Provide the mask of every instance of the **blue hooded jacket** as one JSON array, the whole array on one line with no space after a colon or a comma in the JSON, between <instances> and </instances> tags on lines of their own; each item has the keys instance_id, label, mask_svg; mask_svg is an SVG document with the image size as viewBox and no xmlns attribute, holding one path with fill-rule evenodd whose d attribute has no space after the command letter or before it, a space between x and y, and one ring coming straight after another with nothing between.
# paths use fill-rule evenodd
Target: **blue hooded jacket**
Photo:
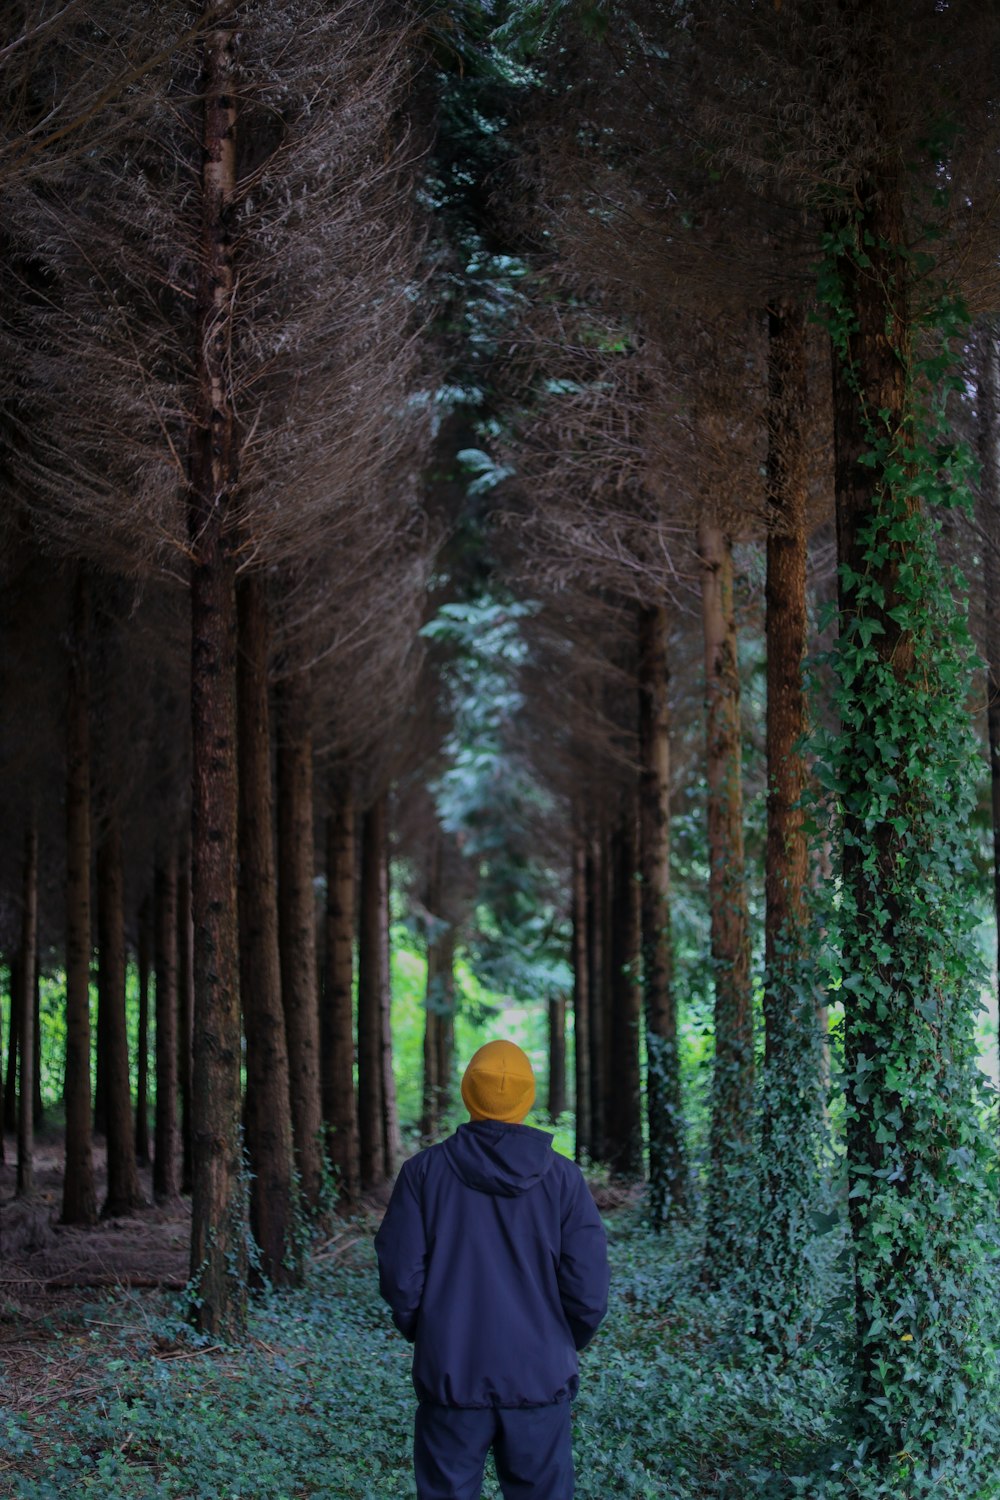
<instances>
[{"instance_id":1,"label":"blue hooded jacket","mask_svg":"<svg viewBox=\"0 0 1000 1500\"><path fill-rule=\"evenodd\" d=\"M549 1134L523 1125L481 1119L460 1126L453 1136L408 1160L402 1168L375 1243L380 1272L380 1288L400 1332L414 1345L413 1382L420 1401L471 1408L540 1406L572 1398L578 1387L577 1351L586 1345L606 1313L609 1278L605 1232L583 1175L575 1164L553 1150Z\"/></svg>"}]
</instances>

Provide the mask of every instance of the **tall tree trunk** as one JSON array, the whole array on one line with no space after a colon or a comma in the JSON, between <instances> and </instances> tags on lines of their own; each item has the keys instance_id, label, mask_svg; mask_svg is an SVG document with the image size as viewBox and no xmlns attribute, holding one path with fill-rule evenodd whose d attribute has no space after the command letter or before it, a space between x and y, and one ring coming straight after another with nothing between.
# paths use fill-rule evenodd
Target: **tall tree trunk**
<instances>
[{"instance_id":1,"label":"tall tree trunk","mask_svg":"<svg viewBox=\"0 0 1000 1500\"><path fill-rule=\"evenodd\" d=\"M121 829L117 813L112 811L97 853L98 917L101 1007L105 1015L104 1037L107 1048L105 1063L106 1093L107 1189L101 1217L126 1216L143 1204L135 1156L126 1014L126 956L124 919L124 869Z\"/></svg>"},{"instance_id":2,"label":"tall tree trunk","mask_svg":"<svg viewBox=\"0 0 1000 1500\"><path fill-rule=\"evenodd\" d=\"M808 404L806 325L803 307L782 301L769 310L768 492L769 504L765 629L767 676L766 741L767 777L767 829L765 877L764 1077L761 1136L761 1211L758 1235L758 1335L780 1349L795 1345L803 1333L798 1313L813 1273L804 1255L808 1245L809 1206L815 1190L818 1132L823 1116L822 1056L805 954L808 851L801 800L807 782L801 744L807 726L803 666L807 643L807 554L806 509L809 458L806 431Z\"/></svg>"},{"instance_id":3,"label":"tall tree trunk","mask_svg":"<svg viewBox=\"0 0 1000 1500\"><path fill-rule=\"evenodd\" d=\"M316 921L314 891L313 778L310 682L308 671L298 669L280 683L278 693L277 785L278 789L278 902L282 996L286 1027L295 1155L303 1201L310 1211L316 1211L321 1196L323 1128L320 1083L319 1007L317 990Z\"/></svg>"},{"instance_id":4,"label":"tall tree trunk","mask_svg":"<svg viewBox=\"0 0 1000 1500\"><path fill-rule=\"evenodd\" d=\"M17 1067L20 1000L19 979L20 955L17 951L12 956L10 966L10 1001L6 1064L6 1082L4 1095L3 1132L17 1133Z\"/></svg>"},{"instance_id":5,"label":"tall tree trunk","mask_svg":"<svg viewBox=\"0 0 1000 1500\"><path fill-rule=\"evenodd\" d=\"M383 1170L387 1179L394 1176L402 1156L402 1144L399 1126L394 1073L391 1022L392 989L391 982L390 905L390 878L388 824L388 796L383 800L383 813L381 823L381 896L379 907L381 928L379 941L382 1061L382 1126Z\"/></svg>"},{"instance_id":6,"label":"tall tree trunk","mask_svg":"<svg viewBox=\"0 0 1000 1500\"><path fill-rule=\"evenodd\" d=\"M740 722L740 688L737 657L731 543L718 524L706 515L699 523L698 543L701 566L706 692L705 700L708 804L709 890L714 989L715 1058L710 1139L710 1175L706 1245L706 1274L709 1280L719 1280L743 1255L741 1195L747 1182L752 1133L754 1068L749 932L744 864Z\"/></svg>"},{"instance_id":7,"label":"tall tree trunk","mask_svg":"<svg viewBox=\"0 0 1000 1500\"><path fill-rule=\"evenodd\" d=\"M90 812L89 650L89 590L81 568L74 582L66 721L67 786L66 797L67 859L66 892L66 977L65 1164L62 1211L63 1223L95 1224L97 1216L91 1130L90 1025L91 900L90 885L91 843Z\"/></svg>"},{"instance_id":8,"label":"tall tree trunk","mask_svg":"<svg viewBox=\"0 0 1000 1500\"><path fill-rule=\"evenodd\" d=\"M259 1250L261 1273L276 1285L291 1284L299 1278L294 1243L295 1204L290 1084L279 952L277 890L274 847L268 683L269 643L266 584L253 574L238 586L239 648L237 680L239 728L239 904L241 992L246 1040L245 1136L250 1172L250 1225Z\"/></svg>"},{"instance_id":9,"label":"tall tree trunk","mask_svg":"<svg viewBox=\"0 0 1000 1500\"><path fill-rule=\"evenodd\" d=\"M150 1163L149 1120L149 984L152 960L152 911L148 896L141 904L138 915L137 971L138 1007L137 1066L136 1072L135 1151L138 1164L145 1166Z\"/></svg>"},{"instance_id":10,"label":"tall tree trunk","mask_svg":"<svg viewBox=\"0 0 1000 1500\"><path fill-rule=\"evenodd\" d=\"M381 798L365 811L362 821L358 969L358 1099L360 1178L362 1189L369 1189L384 1179L384 1152L382 1132L384 1082L382 1062L382 917L385 799Z\"/></svg>"},{"instance_id":11,"label":"tall tree trunk","mask_svg":"<svg viewBox=\"0 0 1000 1500\"><path fill-rule=\"evenodd\" d=\"M591 1100L591 1004L588 957L587 896L587 859L585 838L579 830L574 836L572 876L572 950L574 1029L575 1158L579 1162L592 1154Z\"/></svg>"},{"instance_id":12,"label":"tall tree trunk","mask_svg":"<svg viewBox=\"0 0 1000 1500\"><path fill-rule=\"evenodd\" d=\"M100 940L98 936L97 993L97 1005L95 1023L96 1043L94 1066L93 1129L96 1136L106 1137L108 1104L107 1093L107 1062L109 1047L108 1034L109 1007L103 992L103 972L100 961ZM100 893L98 888L95 892L95 905L97 909L99 923ZM98 872L99 860L95 858L95 876Z\"/></svg>"},{"instance_id":13,"label":"tall tree trunk","mask_svg":"<svg viewBox=\"0 0 1000 1500\"><path fill-rule=\"evenodd\" d=\"M331 778L327 830L327 893L324 1000L321 1018L321 1081L328 1156L342 1197L349 1203L357 1197L359 1185L358 1122L354 1078L354 1051L353 998L355 920L355 834L354 799L346 778Z\"/></svg>"},{"instance_id":14,"label":"tall tree trunk","mask_svg":"<svg viewBox=\"0 0 1000 1500\"><path fill-rule=\"evenodd\" d=\"M685 1205L687 1180L677 1034L677 1013L672 981L672 949L670 915L670 721L668 695L668 616L664 605L641 610L639 624L640 855L643 992L647 1051L647 1112L649 1143L649 1201L651 1221L656 1226Z\"/></svg>"},{"instance_id":15,"label":"tall tree trunk","mask_svg":"<svg viewBox=\"0 0 1000 1500\"><path fill-rule=\"evenodd\" d=\"M983 575L983 599L985 619L985 651L987 674L987 725L990 762L994 887L994 911L996 926L995 956L997 975L997 992L1000 996L1000 352L995 328L987 323L980 330L978 340L978 447L981 466L981 478L977 510L982 539Z\"/></svg>"},{"instance_id":16,"label":"tall tree trunk","mask_svg":"<svg viewBox=\"0 0 1000 1500\"><path fill-rule=\"evenodd\" d=\"M596 1161L605 1161L607 1136L606 1104L608 1093L608 1056L606 1044L609 997L607 983L608 965L605 954L606 940L609 925L607 920L606 837L603 832L595 835L590 842L587 857L587 883L588 983L591 1019L590 1051L591 1099L591 1158Z\"/></svg>"},{"instance_id":17,"label":"tall tree trunk","mask_svg":"<svg viewBox=\"0 0 1000 1500\"><path fill-rule=\"evenodd\" d=\"M180 1135L178 1117L178 1080L180 1053L178 1018L178 886L176 842L167 839L154 874L155 950L156 981L155 998L155 1053L156 1099L154 1130L153 1193L158 1201L168 1201L178 1196L180 1183Z\"/></svg>"},{"instance_id":18,"label":"tall tree trunk","mask_svg":"<svg viewBox=\"0 0 1000 1500\"><path fill-rule=\"evenodd\" d=\"M191 551L192 697L192 901L194 920L194 989L192 1096L193 1169L191 1275L196 1292L189 1313L198 1330L218 1336L238 1336L246 1319L246 1268L241 1137L241 1042L238 963L236 735L235 708L236 604L231 508L237 468L235 421L228 376L234 282L229 220L235 185L236 105L233 27L219 23L206 37L203 51L204 149L201 186L201 248L198 276L197 394L191 444L189 530ZM207 6L204 18L211 24L216 12Z\"/></svg>"},{"instance_id":19,"label":"tall tree trunk","mask_svg":"<svg viewBox=\"0 0 1000 1500\"><path fill-rule=\"evenodd\" d=\"M435 833L430 858L424 904L427 912L426 946L427 964L425 1002L423 1114L421 1132L425 1139L432 1139L438 1132L445 1107L451 1067L448 1038L455 1005L454 970L456 935L446 888L447 835L439 829Z\"/></svg>"},{"instance_id":20,"label":"tall tree trunk","mask_svg":"<svg viewBox=\"0 0 1000 1500\"><path fill-rule=\"evenodd\" d=\"M549 996L547 1008L548 1018L548 1043L549 1073L547 1109L550 1121L555 1125L566 1108L566 999L564 995Z\"/></svg>"},{"instance_id":21,"label":"tall tree trunk","mask_svg":"<svg viewBox=\"0 0 1000 1500\"><path fill-rule=\"evenodd\" d=\"M44 1109L41 1090L41 996L40 973L40 952L36 933L35 946L36 958L32 989L33 1045L32 1093L34 1128L37 1133L44 1121Z\"/></svg>"},{"instance_id":22,"label":"tall tree trunk","mask_svg":"<svg viewBox=\"0 0 1000 1500\"><path fill-rule=\"evenodd\" d=\"M35 1032L34 1018L38 948L38 839L37 820L33 809L25 838L19 1008L20 1056L18 1114L16 1193L22 1197L31 1196L34 1186L34 1054Z\"/></svg>"},{"instance_id":23,"label":"tall tree trunk","mask_svg":"<svg viewBox=\"0 0 1000 1500\"><path fill-rule=\"evenodd\" d=\"M625 1178L640 1178L643 1171L640 1062L639 1057L642 996L640 977L641 926L635 819L631 808L627 809L613 832L611 866L611 952L609 1078L607 1109L607 1161L616 1174Z\"/></svg>"},{"instance_id":24,"label":"tall tree trunk","mask_svg":"<svg viewBox=\"0 0 1000 1500\"><path fill-rule=\"evenodd\" d=\"M194 997L194 942L191 879L191 860L189 843L184 841L178 867L177 904L177 1068L180 1109L181 1193L190 1194L193 1185L192 1094L192 1053Z\"/></svg>"}]
</instances>

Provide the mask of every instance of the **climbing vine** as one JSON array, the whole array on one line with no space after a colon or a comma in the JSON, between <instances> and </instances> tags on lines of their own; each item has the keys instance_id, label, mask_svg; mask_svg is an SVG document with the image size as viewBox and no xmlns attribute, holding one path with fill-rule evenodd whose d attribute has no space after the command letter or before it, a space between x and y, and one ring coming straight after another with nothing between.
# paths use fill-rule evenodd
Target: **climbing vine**
<instances>
[{"instance_id":1,"label":"climbing vine","mask_svg":"<svg viewBox=\"0 0 1000 1500\"><path fill-rule=\"evenodd\" d=\"M987 1121L994 1102L976 1065L973 1028L984 981L973 935L977 915L969 834L979 762L969 711L973 653L957 580L943 568L938 547L941 509L964 504L970 462L950 435L943 408L951 383L949 345L962 327L962 308L947 294L928 299L919 319L901 320L908 336L917 323L933 354L917 359L908 346L893 350L906 382L902 409L873 408L856 360L858 289L879 280L890 337L899 300L898 276L930 285L930 263L918 265L855 219L827 238L819 283L841 376L859 404L866 444L858 462L871 471L870 504L857 512L849 561L841 561L839 638L831 657L839 731L820 744L817 775L838 808L838 866L829 893L827 964L845 1011L844 1090L849 1210L854 1263L853 1388L850 1421L853 1462L868 1486L860 1492L888 1496L985 1497L997 1474L993 1326L996 1174Z\"/></svg>"}]
</instances>

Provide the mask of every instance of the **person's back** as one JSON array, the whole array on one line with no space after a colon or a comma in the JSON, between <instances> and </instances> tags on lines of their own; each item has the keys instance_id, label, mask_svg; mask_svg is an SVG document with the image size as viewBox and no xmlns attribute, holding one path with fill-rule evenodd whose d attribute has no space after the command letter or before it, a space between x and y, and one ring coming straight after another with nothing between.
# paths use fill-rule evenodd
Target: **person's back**
<instances>
[{"instance_id":1,"label":"person's back","mask_svg":"<svg viewBox=\"0 0 1000 1500\"><path fill-rule=\"evenodd\" d=\"M414 1345L413 1379L418 1398L414 1454L419 1500L474 1500L479 1495L486 1453L493 1447L503 1494L540 1500L566 1500L573 1492L569 1405L578 1385L577 1351L586 1344L605 1314L608 1284L606 1241L600 1219L579 1168L553 1151L550 1136L521 1123L534 1098L534 1083L527 1057L511 1043L497 1041L479 1050L463 1078L463 1096L472 1118L447 1140L405 1163L376 1241L382 1290L398 1328Z\"/></svg>"}]
</instances>

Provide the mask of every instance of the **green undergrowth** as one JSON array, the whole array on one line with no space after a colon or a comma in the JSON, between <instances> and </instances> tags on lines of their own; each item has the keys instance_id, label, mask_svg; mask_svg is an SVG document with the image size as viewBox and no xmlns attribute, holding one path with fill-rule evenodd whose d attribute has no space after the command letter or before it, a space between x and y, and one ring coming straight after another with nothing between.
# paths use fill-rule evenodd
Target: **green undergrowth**
<instances>
[{"instance_id":1,"label":"green undergrowth","mask_svg":"<svg viewBox=\"0 0 1000 1500\"><path fill-rule=\"evenodd\" d=\"M357 1238L319 1252L305 1289L262 1298L253 1304L248 1345L238 1350L198 1345L170 1312L130 1295L64 1316L50 1332L49 1373L58 1384L61 1370L73 1371L58 1400L14 1410L19 1393L0 1385L0 1496L18 1500L69 1500L84 1496L118 1500L301 1500L307 1498L391 1500L415 1495L408 1456L413 1404L407 1347L392 1328L377 1293L370 1224L357 1224ZM698 1500L805 1495L812 1499L895 1493L818 1479L830 1470L829 1443L842 1390L836 1348L816 1348L780 1371L768 1366L737 1333L746 1320L734 1298L699 1288L697 1238L692 1232L654 1238L631 1210L610 1221L614 1293L607 1323L582 1360L582 1383L574 1414L579 1497L602 1500L612 1495ZM499 1492L488 1466L485 1500L498 1500Z\"/></svg>"}]
</instances>

